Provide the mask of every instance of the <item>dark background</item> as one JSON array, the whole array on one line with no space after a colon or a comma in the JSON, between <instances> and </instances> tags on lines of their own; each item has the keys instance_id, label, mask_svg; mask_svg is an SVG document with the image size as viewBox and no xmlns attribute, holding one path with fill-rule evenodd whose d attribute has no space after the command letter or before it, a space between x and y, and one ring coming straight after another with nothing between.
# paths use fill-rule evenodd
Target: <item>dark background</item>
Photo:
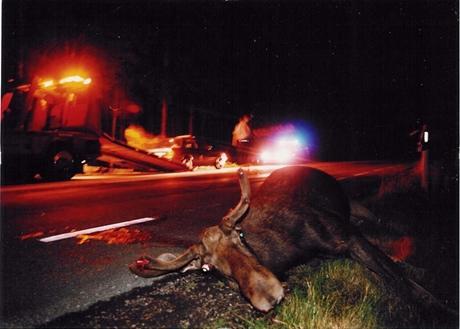
<instances>
[{"instance_id":1,"label":"dark background","mask_svg":"<svg viewBox=\"0 0 460 329\"><path fill-rule=\"evenodd\" d=\"M419 118L429 125L432 139L432 155L439 158L458 159L458 1L270 1L110 1L106 0L78 1L31 1L3 0L2 5L2 85L4 90L9 79L30 81L46 63L63 54L75 59L97 55L92 67L97 67L99 81L105 81L104 94L130 100L142 106L142 113L134 120L153 133L159 133L162 99L167 100L169 110L168 133L172 135L187 133L190 114L194 115L194 134L215 140L230 142L232 129L239 116L245 113L253 113L253 127L290 122L300 124L310 136L320 159L373 159L406 158L416 155L416 138L409 137Z\"/></svg>"}]
</instances>

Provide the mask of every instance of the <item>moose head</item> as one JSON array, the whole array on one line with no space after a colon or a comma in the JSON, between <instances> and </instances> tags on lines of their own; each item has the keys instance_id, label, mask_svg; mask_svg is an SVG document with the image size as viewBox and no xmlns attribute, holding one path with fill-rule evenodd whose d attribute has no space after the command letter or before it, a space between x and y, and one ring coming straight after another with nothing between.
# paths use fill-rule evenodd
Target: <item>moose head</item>
<instances>
[{"instance_id":1,"label":"moose head","mask_svg":"<svg viewBox=\"0 0 460 329\"><path fill-rule=\"evenodd\" d=\"M128 266L132 272L143 277L153 277L163 275L169 272L194 270L201 269L205 271L215 269L231 280L235 280L241 292L257 310L267 312L284 298L284 291L279 279L268 269L261 265L246 244L237 224L246 214L250 205L250 187L248 178L240 168L238 174L241 191L241 197L239 203L224 216L219 225L209 227L202 232L200 238L200 243L190 246L182 255L176 256L169 253L161 255L155 259L145 256Z\"/></svg>"}]
</instances>

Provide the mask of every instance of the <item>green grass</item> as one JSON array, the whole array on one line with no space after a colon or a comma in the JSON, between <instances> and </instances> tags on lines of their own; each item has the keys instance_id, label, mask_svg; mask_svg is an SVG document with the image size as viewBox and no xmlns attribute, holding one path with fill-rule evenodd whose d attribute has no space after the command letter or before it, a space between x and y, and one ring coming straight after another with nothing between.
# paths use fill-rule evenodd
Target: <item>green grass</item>
<instances>
[{"instance_id":1,"label":"green grass","mask_svg":"<svg viewBox=\"0 0 460 329\"><path fill-rule=\"evenodd\" d=\"M350 260L345 259L323 262L318 266L303 265L298 267L291 273L288 283L290 289L284 301L277 307L273 313L261 320L246 320L248 328L300 328L305 329L328 328L347 329L403 327L412 327L417 320L417 311L411 310L412 306L405 304L376 280L371 273L358 264Z\"/></svg>"}]
</instances>

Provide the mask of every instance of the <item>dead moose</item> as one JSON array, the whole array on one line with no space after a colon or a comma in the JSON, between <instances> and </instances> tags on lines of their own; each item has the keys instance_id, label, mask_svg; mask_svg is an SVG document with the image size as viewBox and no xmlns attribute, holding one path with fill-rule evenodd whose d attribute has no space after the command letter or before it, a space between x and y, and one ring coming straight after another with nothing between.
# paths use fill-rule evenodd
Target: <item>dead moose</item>
<instances>
[{"instance_id":1,"label":"dead moose","mask_svg":"<svg viewBox=\"0 0 460 329\"><path fill-rule=\"evenodd\" d=\"M249 182L241 168L238 173L241 190L241 198L237 206L224 216L219 225L209 227L203 231L200 238L201 242L190 247L181 255L164 254L155 259L145 256L130 264L130 270L141 277L155 277L174 271L185 271L193 269L216 269L229 279L236 281L241 292L257 310L267 312L283 299L284 291L279 278L291 267L306 262L313 257L320 255L350 257L359 262L389 282L406 291L413 297L431 305L443 307L429 292L411 280L405 277L397 265L379 249L371 244L350 222L350 203L340 185L334 178L319 170L307 167L293 166L275 170L265 181L255 196L251 199Z\"/></svg>"}]
</instances>

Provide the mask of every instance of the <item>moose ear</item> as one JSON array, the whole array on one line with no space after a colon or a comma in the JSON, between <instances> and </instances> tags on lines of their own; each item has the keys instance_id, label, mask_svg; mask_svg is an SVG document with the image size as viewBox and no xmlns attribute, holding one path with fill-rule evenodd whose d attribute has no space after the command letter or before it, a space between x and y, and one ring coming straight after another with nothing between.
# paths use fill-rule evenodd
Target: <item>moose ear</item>
<instances>
[{"instance_id":1,"label":"moose ear","mask_svg":"<svg viewBox=\"0 0 460 329\"><path fill-rule=\"evenodd\" d=\"M166 262L175 260L178 256L174 254L170 253L163 253L156 258L159 260L164 261Z\"/></svg>"},{"instance_id":2,"label":"moose ear","mask_svg":"<svg viewBox=\"0 0 460 329\"><path fill-rule=\"evenodd\" d=\"M156 258L152 258L145 256L140 258L129 265L129 268L133 273L142 277L156 277L171 272L177 272L190 263L200 257L203 248L200 243L199 245L193 245L182 254L176 257L174 254L166 253L168 254L163 254Z\"/></svg>"}]
</instances>

